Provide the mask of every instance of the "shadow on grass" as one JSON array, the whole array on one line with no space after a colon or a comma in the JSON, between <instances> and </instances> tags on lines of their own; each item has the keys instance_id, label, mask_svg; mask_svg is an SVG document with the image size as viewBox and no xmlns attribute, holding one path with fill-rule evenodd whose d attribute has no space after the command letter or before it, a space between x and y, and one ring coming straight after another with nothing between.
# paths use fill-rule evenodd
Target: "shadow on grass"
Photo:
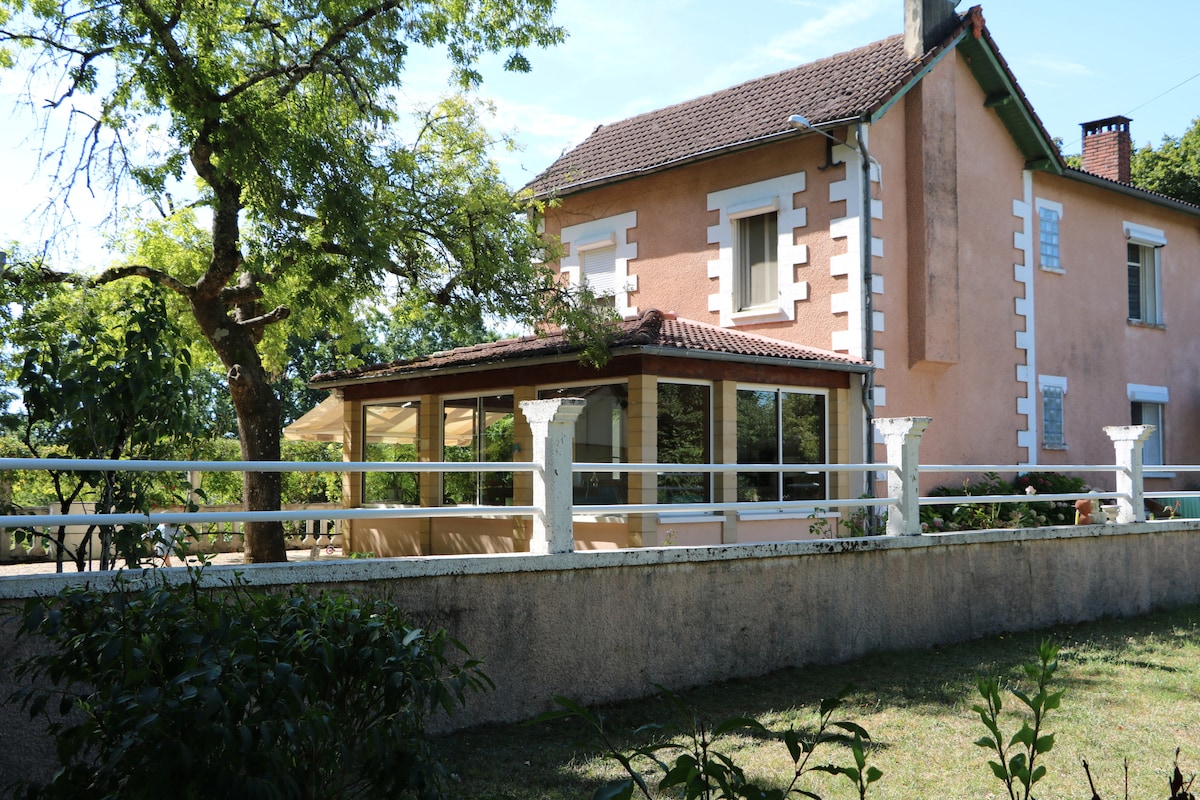
<instances>
[{"instance_id":1,"label":"shadow on grass","mask_svg":"<svg viewBox=\"0 0 1200 800\"><path fill-rule=\"evenodd\" d=\"M1040 631L1004 634L969 642L910 651L875 653L841 665L789 668L758 678L733 680L679 692L678 699L699 718L711 723L738 716L752 716L775 732L791 727L812 734L821 700L836 696L847 683L855 687L834 719L859 720L868 714L887 709L935 712L960 711L966 715L977 700L976 678L985 675L998 677L1003 685L1024 681L1023 665L1035 659L1035 647L1047 637L1060 643L1062 668L1055 679L1056 686L1070 693L1097 680L1069 667L1116 665L1150 671L1173 672L1179 668L1146 657L1149 643L1170 649L1200 645L1200 607L1189 607L1130 619L1113 619L1080 625L1058 626ZM536 724L480 727L442 738L438 742L452 772L460 777L462 796L483 800L588 798L600 784L620 776L590 727L578 719L560 719ZM676 705L659 694L599 708L614 744L625 751L650 742L654 734L634 731L651 723L686 725ZM738 737L746 741L763 740L764 734L747 731ZM871 750L886 749L888 744L875 741Z\"/></svg>"}]
</instances>

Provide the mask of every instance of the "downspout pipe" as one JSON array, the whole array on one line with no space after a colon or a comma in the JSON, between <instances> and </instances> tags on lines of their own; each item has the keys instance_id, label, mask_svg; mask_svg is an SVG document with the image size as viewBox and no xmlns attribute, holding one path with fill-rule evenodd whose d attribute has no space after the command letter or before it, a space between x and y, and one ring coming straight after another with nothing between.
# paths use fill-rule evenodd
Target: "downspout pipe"
<instances>
[{"instance_id":1,"label":"downspout pipe","mask_svg":"<svg viewBox=\"0 0 1200 800\"><path fill-rule=\"evenodd\" d=\"M860 218L862 292L862 326L863 360L874 363L873 307L873 254L870 168L871 160L866 140L869 121L866 116L854 117L856 146L860 158L861 176L859 220ZM863 464L874 464L874 424L875 412L873 395L875 386L874 375L875 369L864 373L862 409L864 419ZM838 144L845 145L849 144L838 140L825 130L815 127L804 115L791 115L787 121L790 128L815 132ZM876 475L868 471L865 475L865 494L870 498L876 497Z\"/></svg>"},{"instance_id":2,"label":"downspout pipe","mask_svg":"<svg viewBox=\"0 0 1200 800\"><path fill-rule=\"evenodd\" d=\"M863 283L863 360L874 363L873 298L873 238L870 168L871 160L866 140L867 124L860 118L855 127L856 142L861 162L861 186L860 233L862 238L861 259L861 268ZM874 464L874 437L873 424L875 416L874 395L874 368L864 374L863 381L864 447L863 464ZM875 497L876 476L869 471L866 475L866 492L871 498Z\"/></svg>"}]
</instances>

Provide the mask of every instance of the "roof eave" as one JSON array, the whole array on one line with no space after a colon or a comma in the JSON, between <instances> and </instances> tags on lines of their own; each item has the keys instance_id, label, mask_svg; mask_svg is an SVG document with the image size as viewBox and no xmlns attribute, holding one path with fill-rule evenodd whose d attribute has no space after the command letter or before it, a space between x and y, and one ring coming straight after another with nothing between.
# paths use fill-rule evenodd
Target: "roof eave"
<instances>
[{"instance_id":1,"label":"roof eave","mask_svg":"<svg viewBox=\"0 0 1200 800\"><path fill-rule=\"evenodd\" d=\"M1068 167L1062 173L1064 177L1151 203L1196 217L1200 217L1200 207L1168 196L1146 190L1096 175L1088 172Z\"/></svg>"},{"instance_id":2,"label":"roof eave","mask_svg":"<svg viewBox=\"0 0 1200 800\"><path fill-rule=\"evenodd\" d=\"M1000 56L994 41L985 27L978 36L972 35L968 27L962 33L957 45L976 80L985 94L985 106L995 111L1024 157L1026 168L1061 175L1066 167L1061 154L1034 111L1007 65Z\"/></svg>"},{"instance_id":3,"label":"roof eave","mask_svg":"<svg viewBox=\"0 0 1200 800\"><path fill-rule=\"evenodd\" d=\"M625 171L556 187L550 190L534 193L532 198L543 201L566 196L584 191L633 179L740 151L757 147L796 135L796 131L784 130L769 135L741 141L689 155L644 168ZM822 128L830 126L822 124Z\"/></svg>"},{"instance_id":4,"label":"roof eave","mask_svg":"<svg viewBox=\"0 0 1200 800\"><path fill-rule=\"evenodd\" d=\"M528 358L514 357L443 367L426 367L395 373L358 377L348 376L324 380L313 380L307 384L309 389L330 390L351 385L364 385L435 376L445 376L510 368L514 366L539 366L578 362L579 351L574 350L566 353L537 356ZM867 373L874 370L874 365L866 362L862 363L747 355L714 351L667 347L655 345L624 345L613 348L612 357L636 354L760 365L818 369L838 372Z\"/></svg>"}]
</instances>

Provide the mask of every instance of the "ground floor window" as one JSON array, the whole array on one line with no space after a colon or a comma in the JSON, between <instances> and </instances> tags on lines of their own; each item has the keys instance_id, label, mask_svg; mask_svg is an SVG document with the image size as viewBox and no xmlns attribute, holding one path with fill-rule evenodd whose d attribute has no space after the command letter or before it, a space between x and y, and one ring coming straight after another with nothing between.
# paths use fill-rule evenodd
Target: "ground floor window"
<instances>
[{"instance_id":1,"label":"ground floor window","mask_svg":"<svg viewBox=\"0 0 1200 800\"><path fill-rule=\"evenodd\" d=\"M364 462L414 462L418 460L418 439L420 412L420 401L411 400L364 405L363 420ZM420 478L417 472L365 472L362 477L362 498L364 503L397 503L411 505L420 505Z\"/></svg>"},{"instance_id":2,"label":"ground floor window","mask_svg":"<svg viewBox=\"0 0 1200 800\"><path fill-rule=\"evenodd\" d=\"M514 405L511 394L445 400L443 404L443 462L508 462L513 460L513 439ZM513 501L513 472L446 472L443 476L443 504L472 505L511 505Z\"/></svg>"},{"instance_id":3,"label":"ground floor window","mask_svg":"<svg viewBox=\"0 0 1200 800\"><path fill-rule=\"evenodd\" d=\"M657 389L657 462L663 464L711 464L711 388L706 385L684 384L660 382ZM658 473L658 503L700 503L711 502L711 474L703 473Z\"/></svg>"},{"instance_id":4,"label":"ground floor window","mask_svg":"<svg viewBox=\"0 0 1200 800\"><path fill-rule=\"evenodd\" d=\"M1148 402L1131 402L1131 425L1151 425L1156 428L1143 445L1143 465L1160 466L1164 464L1163 431L1163 415L1164 406L1158 403Z\"/></svg>"},{"instance_id":5,"label":"ground floor window","mask_svg":"<svg viewBox=\"0 0 1200 800\"><path fill-rule=\"evenodd\" d=\"M580 463L627 463L627 423L628 391L625 384L605 384L566 387L539 391L539 399L574 397L584 398L587 403L575 426L574 461ZM574 503L579 505L625 504L628 496L628 473L594 470L573 474Z\"/></svg>"},{"instance_id":6,"label":"ground floor window","mask_svg":"<svg viewBox=\"0 0 1200 800\"><path fill-rule=\"evenodd\" d=\"M746 388L737 390L737 452L739 464L771 464L790 465L827 463L827 397L822 394L775 389ZM781 470L777 472L738 473L738 501L743 502L819 500L827 498L827 476L823 471Z\"/></svg>"}]
</instances>

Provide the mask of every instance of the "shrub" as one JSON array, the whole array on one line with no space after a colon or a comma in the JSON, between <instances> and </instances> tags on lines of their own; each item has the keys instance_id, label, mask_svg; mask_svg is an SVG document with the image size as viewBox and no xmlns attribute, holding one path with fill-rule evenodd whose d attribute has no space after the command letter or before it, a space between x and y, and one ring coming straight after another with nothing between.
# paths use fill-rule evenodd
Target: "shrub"
<instances>
[{"instance_id":1,"label":"shrub","mask_svg":"<svg viewBox=\"0 0 1200 800\"><path fill-rule=\"evenodd\" d=\"M394 603L333 593L305 594L301 589L275 594L253 591L240 580L227 591L213 593L200 589L201 570L192 570L189 582L171 585L162 578L140 589L120 579L111 591L81 588L27 602L19 626L20 636L45 636L53 649L19 664L16 676L27 684L9 699L21 703L32 718L44 716L56 741L60 770L47 785L23 784L16 796L30 798L242 798L440 797L445 775L425 736L428 715L438 710L450 712L465 702L465 692L489 683L476 662L465 655L455 664L448 651L459 646L442 631L429 632L411 626Z\"/></svg>"},{"instance_id":2,"label":"shrub","mask_svg":"<svg viewBox=\"0 0 1200 800\"><path fill-rule=\"evenodd\" d=\"M922 529L928 531L974 530L1000 528L1022 528L1070 524L1074 522L1074 501L989 502L965 502L959 505L922 506L920 513ZM999 495L1084 494L1088 488L1083 479L1056 473L1037 472L1019 475L1010 483L995 473L987 473L977 482L965 481L962 485L937 487L929 492L930 497L975 497Z\"/></svg>"}]
</instances>

